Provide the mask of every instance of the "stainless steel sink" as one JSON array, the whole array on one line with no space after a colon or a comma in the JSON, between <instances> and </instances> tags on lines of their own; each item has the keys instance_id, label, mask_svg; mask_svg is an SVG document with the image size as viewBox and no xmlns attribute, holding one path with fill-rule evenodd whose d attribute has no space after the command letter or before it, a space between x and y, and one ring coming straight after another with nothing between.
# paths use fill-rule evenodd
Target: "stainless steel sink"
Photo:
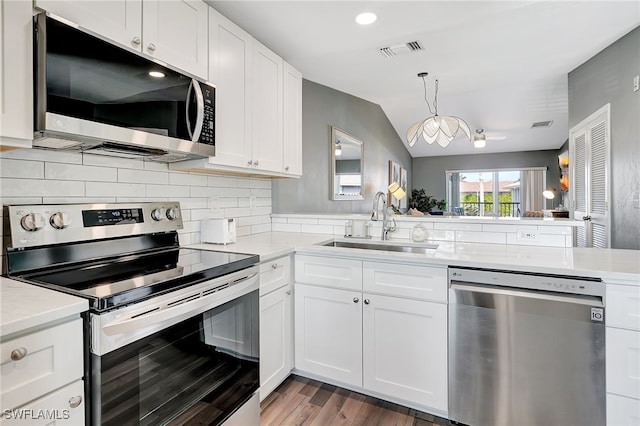
<instances>
[{"instance_id":1,"label":"stainless steel sink","mask_svg":"<svg viewBox=\"0 0 640 426\"><path fill-rule=\"evenodd\" d=\"M424 254L429 253L438 248L438 244L422 244L418 246L400 245L380 244L364 242L338 241L334 241L329 243L324 244L324 246L350 248L354 248L371 250L388 251L411 253L419 253Z\"/></svg>"}]
</instances>

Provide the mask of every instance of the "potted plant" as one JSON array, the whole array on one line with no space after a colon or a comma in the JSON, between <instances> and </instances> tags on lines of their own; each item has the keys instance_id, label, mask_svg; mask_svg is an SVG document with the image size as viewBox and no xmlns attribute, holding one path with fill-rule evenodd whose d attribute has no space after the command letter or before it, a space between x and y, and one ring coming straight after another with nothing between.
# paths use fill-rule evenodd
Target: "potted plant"
<instances>
[{"instance_id":1,"label":"potted plant","mask_svg":"<svg viewBox=\"0 0 640 426\"><path fill-rule=\"evenodd\" d=\"M438 200L433 196L427 195L425 189L413 189L409 201L409 206L414 209L415 209L424 213L433 213L436 208L441 211L444 211L446 208L446 200Z\"/></svg>"}]
</instances>

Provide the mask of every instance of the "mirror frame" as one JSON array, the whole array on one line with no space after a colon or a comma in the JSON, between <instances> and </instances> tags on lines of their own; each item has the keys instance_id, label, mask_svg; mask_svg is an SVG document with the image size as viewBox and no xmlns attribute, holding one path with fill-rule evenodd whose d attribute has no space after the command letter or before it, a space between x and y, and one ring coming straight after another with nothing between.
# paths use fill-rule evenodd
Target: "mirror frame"
<instances>
[{"instance_id":1,"label":"mirror frame","mask_svg":"<svg viewBox=\"0 0 640 426\"><path fill-rule=\"evenodd\" d=\"M365 198L364 193L364 143L360 140L352 135L334 126L331 126L331 138L329 146L330 150L331 167L330 174L330 200L337 201L362 200ZM336 194L334 190L336 170L335 142L339 136L344 139L346 139L355 144L360 146L360 176L361 180L360 193L357 195L344 195Z\"/></svg>"}]
</instances>

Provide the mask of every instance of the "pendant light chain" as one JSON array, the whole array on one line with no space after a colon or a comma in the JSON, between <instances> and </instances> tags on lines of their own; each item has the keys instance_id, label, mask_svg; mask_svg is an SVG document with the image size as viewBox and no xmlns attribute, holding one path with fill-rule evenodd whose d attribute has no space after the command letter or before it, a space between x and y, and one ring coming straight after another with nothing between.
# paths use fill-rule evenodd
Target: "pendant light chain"
<instances>
[{"instance_id":1,"label":"pendant light chain","mask_svg":"<svg viewBox=\"0 0 640 426\"><path fill-rule=\"evenodd\" d=\"M424 98L427 105L429 109L430 114L435 115L437 115L437 99L438 85L438 81L436 78L435 83L435 95L434 102L435 114L432 110L430 102L428 101L427 94L427 90L426 81L425 79L426 75L421 76L421 77L423 81L424 93Z\"/></svg>"}]
</instances>

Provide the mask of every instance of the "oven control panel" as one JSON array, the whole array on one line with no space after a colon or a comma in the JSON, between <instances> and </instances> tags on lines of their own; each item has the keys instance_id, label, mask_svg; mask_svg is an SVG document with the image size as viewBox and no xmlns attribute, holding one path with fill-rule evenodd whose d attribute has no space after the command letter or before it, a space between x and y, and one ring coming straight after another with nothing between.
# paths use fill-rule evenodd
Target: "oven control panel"
<instances>
[{"instance_id":1,"label":"oven control panel","mask_svg":"<svg viewBox=\"0 0 640 426\"><path fill-rule=\"evenodd\" d=\"M153 202L149 203L78 204L50 205L30 205L8 206L12 248L30 247L79 241L85 241L124 236L182 230L183 224L179 202Z\"/></svg>"}]
</instances>

